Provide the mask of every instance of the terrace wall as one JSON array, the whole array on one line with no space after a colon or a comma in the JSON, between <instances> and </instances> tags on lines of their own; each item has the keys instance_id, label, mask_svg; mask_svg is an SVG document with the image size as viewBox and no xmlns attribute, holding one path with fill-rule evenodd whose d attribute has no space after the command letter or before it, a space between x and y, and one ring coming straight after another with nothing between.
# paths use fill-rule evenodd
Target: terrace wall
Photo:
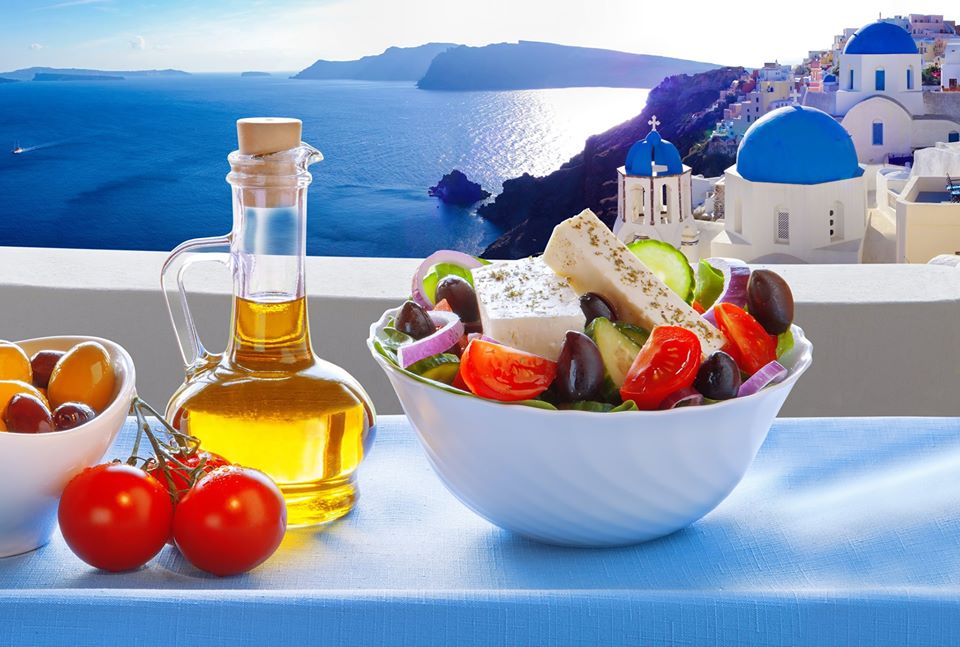
<instances>
[{"instance_id":1,"label":"terrace wall","mask_svg":"<svg viewBox=\"0 0 960 647\"><path fill-rule=\"evenodd\" d=\"M799 383L782 412L785 416L960 415L960 268L931 265L794 266L775 267L791 283L797 300L797 319L815 344L813 368ZM93 334L113 339L129 349L137 365L139 393L161 407L183 378L181 362L157 279L166 254L157 252L0 248L0 339L19 339L59 334ZM369 356L364 342L369 323L409 294L409 279L418 263L415 259L371 259L310 257L307 262L307 280L314 348L325 358L346 367L368 388L380 413L399 413L399 406L384 376ZM205 343L212 350L223 349L228 334L230 281L223 268L199 266L188 281L193 309Z\"/></svg>"}]
</instances>

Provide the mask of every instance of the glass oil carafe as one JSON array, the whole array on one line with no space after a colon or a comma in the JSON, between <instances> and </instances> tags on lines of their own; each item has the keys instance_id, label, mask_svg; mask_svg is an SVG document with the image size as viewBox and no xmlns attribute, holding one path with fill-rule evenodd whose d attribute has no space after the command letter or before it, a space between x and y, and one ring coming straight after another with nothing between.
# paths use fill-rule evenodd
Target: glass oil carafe
<instances>
[{"instance_id":1,"label":"glass oil carafe","mask_svg":"<svg viewBox=\"0 0 960 647\"><path fill-rule=\"evenodd\" d=\"M373 439L376 413L364 389L344 370L314 356L310 341L304 275L307 187L312 179L307 166L322 159L320 152L301 141L301 123L294 119L259 118L238 120L239 149L228 156L231 171L227 177L233 193L233 231L227 236L187 241L172 252L163 269L162 283L186 367L186 380L168 404L167 417L179 428L201 439L203 449L220 454L232 462L262 470L275 480L286 497L289 526L307 526L332 520L349 512L357 498L355 472ZM187 306L182 274L192 263L211 260L225 263L232 271L234 287L231 338L223 355L213 354L204 349Z\"/></svg>"}]
</instances>

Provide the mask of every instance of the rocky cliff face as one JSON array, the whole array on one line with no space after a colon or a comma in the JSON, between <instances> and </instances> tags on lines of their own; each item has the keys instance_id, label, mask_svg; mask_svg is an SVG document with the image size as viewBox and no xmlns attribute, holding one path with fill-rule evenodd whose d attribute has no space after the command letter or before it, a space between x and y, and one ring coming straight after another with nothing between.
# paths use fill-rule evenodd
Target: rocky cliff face
<instances>
[{"instance_id":1,"label":"rocky cliff face","mask_svg":"<svg viewBox=\"0 0 960 647\"><path fill-rule=\"evenodd\" d=\"M541 42L521 41L517 43L501 43L478 47L459 46L438 54L418 84L418 88L430 90L505 90L599 86L649 88L667 76L684 73L691 74L717 68L714 64L659 56L633 54L609 50L561 45Z\"/></svg>"},{"instance_id":2,"label":"rocky cliff face","mask_svg":"<svg viewBox=\"0 0 960 647\"><path fill-rule=\"evenodd\" d=\"M527 175L504 182L502 193L491 203L480 208L478 213L507 231L485 250L483 256L493 259L519 258L542 252L555 224L589 207L608 225L612 225L616 216L616 169L623 164L630 146L647 135L650 129L649 120L655 114L660 122L659 132L685 154L704 139L707 132L721 116L725 102L718 102L719 94L744 73L743 68L726 67L691 75L679 75L666 78L650 94L647 105L640 115L601 134L589 137L583 151L548 176L534 177Z\"/></svg>"},{"instance_id":3,"label":"rocky cliff face","mask_svg":"<svg viewBox=\"0 0 960 647\"><path fill-rule=\"evenodd\" d=\"M417 81L425 74L434 58L439 54L457 45L450 43L429 43L421 46L405 48L391 46L381 54L368 56L349 61L335 61L319 60L292 77L296 79L338 79L380 81Z\"/></svg>"}]
</instances>

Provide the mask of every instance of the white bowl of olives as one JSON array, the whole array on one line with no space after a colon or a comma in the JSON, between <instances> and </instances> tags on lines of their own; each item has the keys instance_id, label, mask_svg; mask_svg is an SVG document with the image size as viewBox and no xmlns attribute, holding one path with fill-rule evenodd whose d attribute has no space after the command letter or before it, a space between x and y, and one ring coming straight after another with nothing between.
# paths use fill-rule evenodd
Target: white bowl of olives
<instances>
[{"instance_id":1,"label":"white bowl of olives","mask_svg":"<svg viewBox=\"0 0 960 647\"><path fill-rule=\"evenodd\" d=\"M106 339L82 336L61 336L26 340L14 343L0 341L0 493L0 558L39 548L47 542L56 522L56 511L60 495L67 482L83 469L98 463L124 424L135 392L135 368L129 353L119 345Z\"/></svg>"}]
</instances>

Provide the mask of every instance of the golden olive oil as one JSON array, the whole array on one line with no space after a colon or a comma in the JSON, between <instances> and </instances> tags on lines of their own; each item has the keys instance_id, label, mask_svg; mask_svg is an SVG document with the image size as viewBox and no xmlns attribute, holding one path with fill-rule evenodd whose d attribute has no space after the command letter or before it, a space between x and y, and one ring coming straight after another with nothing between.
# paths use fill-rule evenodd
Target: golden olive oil
<instances>
[{"instance_id":1,"label":"golden olive oil","mask_svg":"<svg viewBox=\"0 0 960 647\"><path fill-rule=\"evenodd\" d=\"M278 483L287 501L289 526L302 526L326 522L348 513L357 498L354 474L364 454L374 413L367 408L361 387L342 369L314 357L311 350L304 297L289 301L255 301L235 297L233 338L226 354L198 370L173 398L169 410L175 425L201 440L202 448L222 455L232 462L264 471Z\"/></svg>"}]
</instances>

